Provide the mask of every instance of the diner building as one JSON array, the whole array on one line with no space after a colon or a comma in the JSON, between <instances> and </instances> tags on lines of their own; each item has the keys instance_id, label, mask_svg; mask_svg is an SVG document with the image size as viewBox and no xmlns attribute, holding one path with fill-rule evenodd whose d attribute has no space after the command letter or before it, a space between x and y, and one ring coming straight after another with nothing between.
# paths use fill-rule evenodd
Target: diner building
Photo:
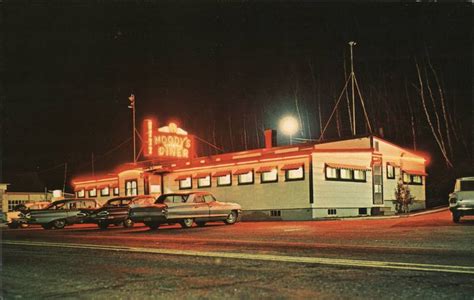
<instances>
[{"instance_id":1,"label":"diner building","mask_svg":"<svg viewBox=\"0 0 474 300\"><path fill-rule=\"evenodd\" d=\"M77 197L93 198L102 203L113 197L144 194L159 195L163 193L197 191L208 191L214 194L219 201L239 203L243 208L243 220L307 220L336 217L352 217L374 215L389 215L395 213L395 190L399 179L409 186L411 193L415 198L410 210L425 209L425 191L426 177L424 157L376 136L371 135L331 141L281 146L275 145L275 131L267 130L265 134L265 148L200 157L192 156L192 143L188 143L184 140L179 140L180 145L187 145L188 151L174 151L182 157L164 159L159 157L159 153L168 155L171 150L155 149L155 142L172 141L166 139L150 137L144 147L152 159L136 163L119 166L114 172L101 176L76 178L73 182L75 192ZM187 133L183 131L179 133L183 139Z\"/></svg>"}]
</instances>

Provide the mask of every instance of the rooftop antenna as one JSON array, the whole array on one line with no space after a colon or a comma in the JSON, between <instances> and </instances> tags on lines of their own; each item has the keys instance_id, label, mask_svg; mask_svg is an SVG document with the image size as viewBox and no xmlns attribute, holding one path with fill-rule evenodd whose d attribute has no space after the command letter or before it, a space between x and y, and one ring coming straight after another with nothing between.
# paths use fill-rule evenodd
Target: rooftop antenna
<instances>
[{"instance_id":1,"label":"rooftop antenna","mask_svg":"<svg viewBox=\"0 0 474 300\"><path fill-rule=\"evenodd\" d=\"M353 46L357 45L357 42L351 41L347 44L349 44L350 48L351 64L351 72L346 80L345 84L341 92L333 110L323 130L322 130L318 141L321 141L328 126L334 114L337 110L339 104L345 91L346 91L349 81L351 79L352 99L352 126L351 131L354 136L357 134L356 121L356 108L355 91L356 89L361 103L367 125L370 133L372 133L372 128L367 113L365 106L365 103L360 90L354 70L353 61Z\"/></svg>"}]
</instances>

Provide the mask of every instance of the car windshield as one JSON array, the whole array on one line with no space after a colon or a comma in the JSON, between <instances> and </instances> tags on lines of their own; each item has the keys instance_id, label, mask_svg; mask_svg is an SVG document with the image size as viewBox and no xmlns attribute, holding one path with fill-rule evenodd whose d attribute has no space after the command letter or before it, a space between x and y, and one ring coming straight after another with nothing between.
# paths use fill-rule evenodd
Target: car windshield
<instances>
[{"instance_id":1,"label":"car windshield","mask_svg":"<svg viewBox=\"0 0 474 300\"><path fill-rule=\"evenodd\" d=\"M474 181L470 180L464 180L466 181L461 181L461 186L460 191L474 191Z\"/></svg>"},{"instance_id":2,"label":"car windshield","mask_svg":"<svg viewBox=\"0 0 474 300\"><path fill-rule=\"evenodd\" d=\"M113 199L108 201L106 206L116 207L121 206L129 205L131 201L130 199Z\"/></svg>"},{"instance_id":3,"label":"car windshield","mask_svg":"<svg viewBox=\"0 0 474 300\"><path fill-rule=\"evenodd\" d=\"M160 196L159 196L157 200L156 199L155 204L172 203L181 203L186 202L190 195L188 194L164 194Z\"/></svg>"},{"instance_id":4,"label":"car windshield","mask_svg":"<svg viewBox=\"0 0 474 300\"><path fill-rule=\"evenodd\" d=\"M58 201L56 202L51 203L48 207L45 208L47 209L63 209L65 204L67 203L64 201Z\"/></svg>"}]
</instances>

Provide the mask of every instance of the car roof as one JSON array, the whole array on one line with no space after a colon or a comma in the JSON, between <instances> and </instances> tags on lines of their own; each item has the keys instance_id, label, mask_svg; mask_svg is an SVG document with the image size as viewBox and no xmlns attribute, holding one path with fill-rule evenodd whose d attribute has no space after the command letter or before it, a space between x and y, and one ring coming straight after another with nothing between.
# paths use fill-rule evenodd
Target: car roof
<instances>
[{"instance_id":1,"label":"car roof","mask_svg":"<svg viewBox=\"0 0 474 300\"><path fill-rule=\"evenodd\" d=\"M117 200L131 200L135 199L150 198L157 198L151 195L138 195L136 196L125 196L112 198L107 201L107 202Z\"/></svg>"},{"instance_id":2,"label":"car roof","mask_svg":"<svg viewBox=\"0 0 474 300\"><path fill-rule=\"evenodd\" d=\"M188 192L181 192L165 193L161 195L189 195L193 194L200 195L206 195L211 194L210 192L200 191L192 191Z\"/></svg>"},{"instance_id":3,"label":"car roof","mask_svg":"<svg viewBox=\"0 0 474 300\"><path fill-rule=\"evenodd\" d=\"M91 201L98 202L94 199L86 198L69 198L67 199L63 199L57 200L51 203L69 202L76 201Z\"/></svg>"}]
</instances>

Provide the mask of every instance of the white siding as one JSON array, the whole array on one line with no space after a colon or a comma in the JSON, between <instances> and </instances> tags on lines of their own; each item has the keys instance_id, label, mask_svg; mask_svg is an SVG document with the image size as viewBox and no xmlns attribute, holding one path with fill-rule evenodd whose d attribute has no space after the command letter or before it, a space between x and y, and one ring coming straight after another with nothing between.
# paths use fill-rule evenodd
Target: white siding
<instances>
[{"instance_id":1,"label":"white siding","mask_svg":"<svg viewBox=\"0 0 474 300\"><path fill-rule=\"evenodd\" d=\"M370 167L371 161L371 152L359 152L357 153L313 153L313 174L314 196L314 203L313 207L318 208L363 208L372 206L372 171L366 171L366 182L356 182L336 181L326 180L325 175L325 163L332 163L346 164Z\"/></svg>"}]
</instances>

